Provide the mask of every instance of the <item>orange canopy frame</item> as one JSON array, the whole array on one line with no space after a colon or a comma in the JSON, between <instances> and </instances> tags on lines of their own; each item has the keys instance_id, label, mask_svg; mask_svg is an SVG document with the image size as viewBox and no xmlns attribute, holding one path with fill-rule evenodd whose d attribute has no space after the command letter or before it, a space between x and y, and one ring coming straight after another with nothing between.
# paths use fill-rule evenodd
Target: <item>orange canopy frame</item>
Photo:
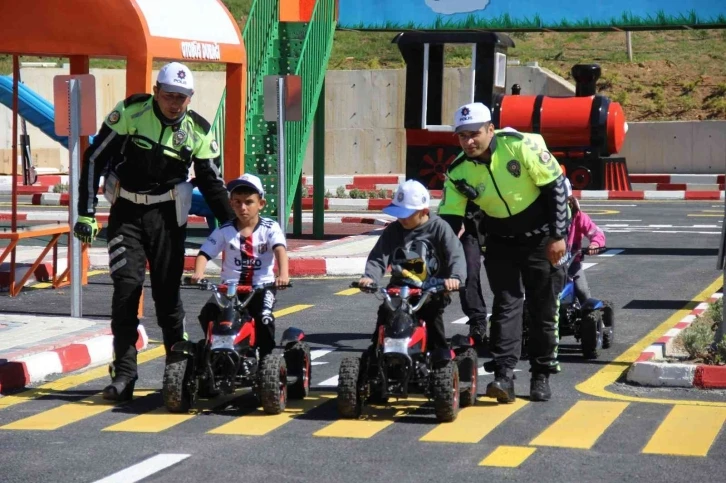
<instances>
[{"instance_id":1,"label":"orange canopy frame","mask_svg":"<svg viewBox=\"0 0 726 483\"><path fill-rule=\"evenodd\" d=\"M3 2L0 11L2 18L11 19L3 27L0 37L0 53L13 55L12 196L12 233L17 232L17 168L19 56L45 56L70 58L70 75L89 74L89 58L126 59L126 94L151 93L152 60L176 60L184 62L226 63L226 106L224 152L226 181L239 177L244 171L244 128L246 93L246 53L239 28L235 20L220 0L63 0L34 0L30 2ZM15 245L11 249L11 273L15 268ZM42 236L44 231L32 230L23 237ZM89 140L83 137L80 145L82 152ZM46 249L45 254L57 240L56 235Z\"/></svg>"},{"instance_id":2,"label":"orange canopy frame","mask_svg":"<svg viewBox=\"0 0 726 483\"><path fill-rule=\"evenodd\" d=\"M0 10L3 18L13 20L5 23L0 40L0 53L35 56L57 56L70 58L70 74L87 74L89 70L89 57L126 59L126 95L151 91L152 60L177 60L183 62L205 62L226 63L226 108L224 148L225 176L227 180L239 177L244 172L244 127L246 92L246 54L241 34L235 20L220 0L63 0L35 0L31 2L4 2Z\"/></svg>"}]
</instances>

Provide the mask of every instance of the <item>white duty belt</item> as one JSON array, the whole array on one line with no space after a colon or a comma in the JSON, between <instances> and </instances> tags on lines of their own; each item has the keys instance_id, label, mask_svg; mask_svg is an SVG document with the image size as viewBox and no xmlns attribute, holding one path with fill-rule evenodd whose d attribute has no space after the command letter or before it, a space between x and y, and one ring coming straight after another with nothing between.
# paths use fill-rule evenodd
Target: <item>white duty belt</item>
<instances>
[{"instance_id":1,"label":"white duty belt","mask_svg":"<svg viewBox=\"0 0 726 483\"><path fill-rule=\"evenodd\" d=\"M131 192L120 187L118 196L137 204L150 205L156 204L173 200L175 199L174 194L174 189L170 190L165 193L157 195L142 194Z\"/></svg>"}]
</instances>

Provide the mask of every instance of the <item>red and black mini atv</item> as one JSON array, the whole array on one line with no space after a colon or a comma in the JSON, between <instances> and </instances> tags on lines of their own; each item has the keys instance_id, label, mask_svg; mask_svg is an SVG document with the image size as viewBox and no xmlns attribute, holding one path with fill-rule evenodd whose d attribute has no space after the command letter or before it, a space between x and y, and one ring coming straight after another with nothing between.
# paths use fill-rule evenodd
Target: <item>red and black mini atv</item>
<instances>
[{"instance_id":1,"label":"red and black mini atv","mask_svg":"<svg viewBox=\"0 0 726 483\"><path fill-rule=\"evenodd\" d=\"M162 393L165 406L171 412L186 412L194 405L198 396L213 397L221 392L231 394L239 387L251 387L265 412L269 414L279 414L285 409L288 397L292 399L302 399L309 394L311 371L310 347L303 341L304 331L290 327L283 332L280 345L285 349L282 354L272 352L260 362L255 341L255 321L246 308L255 293L275 285L243 286L232 280L216 286L204 279L195 284L186 276L183 285L193 285L213 292L215 301L221 309L216 320L210 320L206 338L197 342L183 341L174 344L168 357L164 375Z\"/></svg>"},{"instance_id":2,"label":"red and black mini atv","mask_svg":"<svg viewBox=\"0 0 726 483\"><path fill-rule=\"evenodd\" d=\"M426 323L415 315L432 295L446 291L442 283L424 289L405 286L391 286L379 289L375 286L359 287L356 282L351 285L369 293L380 293L392 314L385 323L379 327L377 342L359 358L349 357L342 360L339 373L337 406L339 413L346 418L358 418L365 403L386 404L389 397L406 399L410 392L423 394L433 401L436 417L439 422L449 422L456 419L460 407L472 405L476 403L478 362L471 338L463 335L453 336L450 348L442 348L432 352L427 349Z\"/></svg>"}]
</instances>

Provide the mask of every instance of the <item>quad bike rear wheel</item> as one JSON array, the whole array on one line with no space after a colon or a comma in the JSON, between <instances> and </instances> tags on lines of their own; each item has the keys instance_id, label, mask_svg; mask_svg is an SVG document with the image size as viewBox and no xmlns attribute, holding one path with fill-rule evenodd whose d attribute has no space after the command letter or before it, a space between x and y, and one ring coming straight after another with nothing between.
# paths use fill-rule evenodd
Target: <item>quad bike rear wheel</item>
<instances>
[{"instance_id":1,"label":"quad bike rear wheel","mask_svg":"<svg viewBox=\"0 0 726 483\"><path fill-rule=\"evenodd\" d=\"M460 388L460 405L462 408L475 405L476 404L478 372L478 359L476 350L472 348L468 348L457 356L455 360L460 378L460 382L467 383L467 388Z\"/></svg>"},{"instance_id":2,"label":"quad bike rear wheel","mask_svg":"<svg viewBox=\"0 0 726 483\"><path fill-rule=\"evenodd\" d=\"M603 333L603 341L602 345L603 349L607 349L611 347L614 341L615 335L615 310L611 301L603 301L604 307L602 311Z\"/></svg>"},{"instance_id":3,"label":"quad bike rear wheel","mask_svg":"<svg viewBox=\"0 0 726 483\"><path fill-rule=\"evenodd\" d=\"M291 347L285 351L284 355L289 374L296 376L296 382L288 388L288 397L291 399L302 399L308 396L310 388L311 373L311 363L310 348L308 344L304 342L298 341L291 345Z\"/></svg>"},{"instance_id":4,"label":"quad bike rear wheel","mask_svg":"<svg viewBox=\"0 0 726 483\"><path fill-rule=\"evenodd\" d=\"M446 363L433 369L433 400L437 422L451 422L455 420L458 414L460 398L459 383L459 373L457 364L453 361L447 361Z\"/></svg>"},{"instance_id":5,"label":"quad bike rear wheel","mask_svg":"<svg viewBox=\"0 0 726 483\"><path fill-rule=\"evenodd\" d=\"M356 418L360 416L362 409L362 403L359 390L359 380L361 364L361 359L353 357L346 357L341 362L339 374L337 393L337 406L339 414L344 418Z\"/></svg>"},{"instance_id":6,"label":"quad bike rear wheel","mask_svg":"<svg viewBox=\"0 0 726 483\"><path fill-rule=\"evenodd\" d=\"M284 357L278 354L268 354L262 362L262 371L260 383L260 399L262 406L264 412L268 414L279 414L285 410L288 397L287 382L287 369Z\"/></svg>"},{"instance_id":7,"label":"quad bike rear wheel","mask_svg":"<svg viewBox=\"0 0 726 483\"><path fill-rule=\"evenodd\" d=\"M581 345L584 359L595 359L599 356L598 349L602 347L602 343L603 325L601 313L598 309L585 314L582 319L581 324Z\"/></svg>"},{"instance_id":8,"label":"quad bike rear wheel","mask_svg":"<svg viewBox=\"0 0 726 483\"><path fill-rule=\"evenodd\" d=\"M163 379L162 395L165 406L169 412L176 413L182 413L186 412L194 405L196 398L196 385L194 379L194 373L193 362L191 358L183 355L179 356L171 355L165 367Z\"/></svg>"}]
</instances>

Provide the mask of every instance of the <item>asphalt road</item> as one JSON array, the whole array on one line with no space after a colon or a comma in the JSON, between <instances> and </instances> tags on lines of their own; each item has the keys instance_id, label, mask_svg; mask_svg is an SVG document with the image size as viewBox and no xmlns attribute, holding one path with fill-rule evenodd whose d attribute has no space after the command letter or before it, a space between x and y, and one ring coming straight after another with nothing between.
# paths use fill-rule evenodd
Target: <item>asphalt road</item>
<instances>
[{"instance_id":1,"label":"asphalt road","mask_svg":"<svg viewBox=\"0 0 726 483\"><path fill-rule=\"evenodd\" d=\"M335 379L342 357L359 354L368 344L378 302L362 292L342 296L352 279L302 279L279 296L277 310L288 309L292 313L278 317L278 337L289 325L302 328L316 355L312 383L314 400L290 405L291 411L281 418L261 415L249 406L250 398L245 395L190 416L169 416L161 405L162 350L154 349L142 354L136 400L120 407L104 406L93 397L108 381L104 368L58 378L24 399L0 399L0 480L7 483L25 481L92 482L136 465L158 454L182 455L157 458L170 465L155 472L147 481L337 481L495 481L582 482L658 481L667 482L719 480L726 469L726 395L722 392L655 390L614 384L593 392L591 383L604 371L623 371L625 363L610 363L662 323L706 289L720 290L715 265L724 203L713 202L583 202L583 207L606 231L609 256L589 257L587 274L594 296L613 301L617 310L616 344L594 361L583 360L573 338L563 338L561 348L563 372L552 378L554 398L548 403L529 403L527 363L519 363L516 385L519 404L500 407L481 397L477 406L462 411L455 423L437 425L431 409L425 402L411 401L368 409L362 421L340 421L335 410ZM2 298L2 312L68 314L69 293L30 289L14 299ZM84 289L84 316L107 318L110 314L110 282L103 274ZM189 333L194 340L202 335L195 318L208 295L194 290L184 291ZM457 298L445 314L447 335L465 331ZM144 323L152 340L161 339L154 320L149 288ZM481 389L492 379L483 373L478 380ZM662 403L640 403L642 397L661 399ZM589 381L587 394L575 387ZM137 481L126 474L115 481Z\"/></svg>"}]
</instances>

